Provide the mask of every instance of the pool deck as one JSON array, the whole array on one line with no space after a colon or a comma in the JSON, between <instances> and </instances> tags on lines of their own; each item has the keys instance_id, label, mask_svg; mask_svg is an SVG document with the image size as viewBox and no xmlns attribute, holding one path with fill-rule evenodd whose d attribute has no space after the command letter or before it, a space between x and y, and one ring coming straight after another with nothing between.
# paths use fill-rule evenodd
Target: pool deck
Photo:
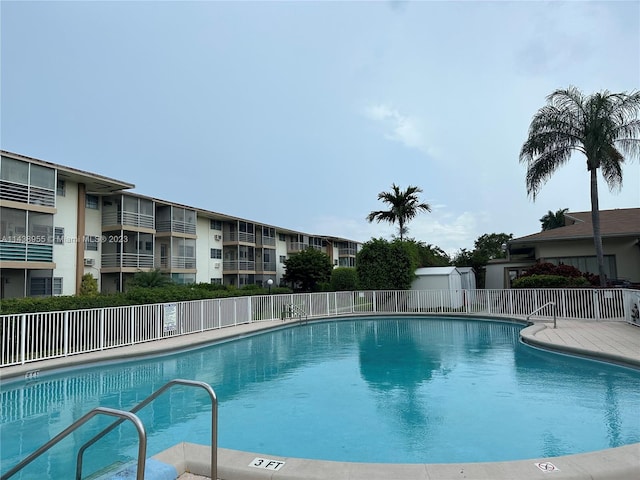
<instances>
[{"instance_id":1,"label":"pool deck","mask_svg":"<svg viewBox=\"0 0 640 480\"><path fill-rule=\"evenodd\" d=\"M370 464L323 461L280 457L218 448L218 478L222 480L384 480L521 480L549 479L558 480L627 480L640 478L640 443L589 453L550 458L490 463L416 464ZM640 327L623 322L558 319L556 329L549 323L535 323L522 330L521 337L524 342L537 347L640 368ZM75 369L82 365L119 360L197 347L216 341L239 338L262 331L283 327L279 320L232 327L98 352L4 368L0 369L0 380L5 381L21 381L28 372L40 371L39 376L45 376L48 370ZM200 445L181 443L155 456L155 459L175 465L180 480L210 479L210 447ZM278 471L250 466L258 456L284 463ZM637 416L640 422L640 405Z\"/></svg>"}]
</instances>

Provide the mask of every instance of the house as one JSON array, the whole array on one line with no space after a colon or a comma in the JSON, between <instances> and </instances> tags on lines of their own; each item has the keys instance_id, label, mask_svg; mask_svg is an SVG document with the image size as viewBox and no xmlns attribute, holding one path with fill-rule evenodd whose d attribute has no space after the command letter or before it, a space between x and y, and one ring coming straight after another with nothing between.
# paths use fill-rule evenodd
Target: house
<instances>
[{"instance_id":1,"label":"house","mask_svg":"<svg viewBox=\"0 0 640 480\"><path fill-rule=\"evenodd\" d=\"M599 274L593 239L593 228L591 218L591 211L565 213L565 226L514 239L507 243L507 259L493 260L486 266L486 289L510 288L511 282L520 275L530 266L538 262L571 265L586 273ZM604 257L604 265L607 279L614 282L623 281L640 285L640 208L605 210L600 211L600 223Z\"/></svg>"},{"instance_id":2,"label":"house","mask_svg":"<svg viewBox=\"0 0 640 480\"><path fill-rule=\"evenodd\" d=\"M91 273L104 293L122 291L128 279L137 272L159 269L177 283L216 283L241 287L248 284L265 285L269 279L278 284L284 273L284 262L289 256L307 248L319 249L328 255L335 266L354 266L360 243L334 236L310 234L143 195L131 191L135 184L6 151L0 151L0 298L77 294L84 274Z\"/></svg>"}]
</instances>

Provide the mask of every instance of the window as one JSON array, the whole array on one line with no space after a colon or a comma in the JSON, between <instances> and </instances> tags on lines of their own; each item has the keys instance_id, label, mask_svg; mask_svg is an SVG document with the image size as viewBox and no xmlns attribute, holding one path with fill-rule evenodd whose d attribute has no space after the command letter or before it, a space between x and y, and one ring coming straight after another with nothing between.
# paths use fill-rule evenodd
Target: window
<instances>
[{"instance_id":1,"label":"window","mask_svg":"<svg viewBox=\"0 0 640 480\"><path fill-rule=\"evenodd\" d=\"M64 180L59 179L57 180L56 191L56 195L64 197L66 194L66 185Z\"/></svg>"},{"instance_id":2,"label":"window","mask_svg":"<svg viewBox=\"0 0 640 480\"><path fill-rule=\"evenodd\" d=\"M64 227L55 227L54 230L54 244L59 245L65 244L64 243L65 232Z\"/></svg>"},{"instance_id":3,"label":"window","mask_svg":"<svg viewBox=\"0 0 640 480\"><path fill-rule=\"evenodd\" d=\"M213 259L222 259L222 251L223 250L219 249L212 248L210 251L210 258Z\"/></svg>"},{"instance_id":4,"label":"window","mask_svg":"<svg viewBox=\"0 0 640 480\"><path fill-rule=\"evenodd\" d=\"M221 285L222 283L222 279L220 278L211 278L210 281L211 284Z\"/></svg>"},{"instance_id":5,"label":"window","mask_svg":"<svg viewBox=\"0 0 640 480\"><path fill-rule=\"evenodd\" d=\"M287 258L285 255L280 255L279 260L281 264L284 264Z\"/></svg>"},{"instance_id":6,"label":"window","mask_svg":"<svg viewBox=\"0 0 640 480\"><path fill-rule=\"evenodd\" d=\"M215 230L222 230L222 222L218 220L215 220L211 219L210 222L210 229Z\"/></svg>"},{"instance_id":7,"label":"window","mask_svg":"<svg viewBox=\"0 0 640 480\"><path fill-rule=\"evenodd\" d=\"M98 247L99 237L95 236L85 236L84 240L85 244L85 251L98 251Z\"/></svg>"},{"instance_id":8,"label":"window","mask_svg":"<svg viewBox=\"0 0 640 480\"><path fill-rule=\"evenodd\" d=\"M278 239L281 241L285 242L286 240L286 235L281 233L279 234L278 235Z\"/></svg>"},{"instance_id":9,"label":"window","mask_svg":"<svg viewBox=\"0 0 640 480\"><path fill-rule=\"evenodd\" d=\"M93 195L87 194L85 198L85 207L91 209L95 209L95 210L99 209L99 200L97 196Z\"/></svg>"},{"instance_id":10,"label":"window","mask_svg":"<svg viewBox=\"0 0 640 480\"><path fill-rule=\"evenodd\" d=\"M52 278L48 277L32 277L30 280L30 296L40 296L51 295L52 291Z\"/></svg>"},{"instance_id":11,"label":"window","mask_svg":"<svg viewBox=\"0 0 640 480\"><path fill-rule=\"evenodd\" d=\"M54 277L53 280L53 295L62 295L63 293L63 278L61 277Z\"/></svg>"}]
</instances>

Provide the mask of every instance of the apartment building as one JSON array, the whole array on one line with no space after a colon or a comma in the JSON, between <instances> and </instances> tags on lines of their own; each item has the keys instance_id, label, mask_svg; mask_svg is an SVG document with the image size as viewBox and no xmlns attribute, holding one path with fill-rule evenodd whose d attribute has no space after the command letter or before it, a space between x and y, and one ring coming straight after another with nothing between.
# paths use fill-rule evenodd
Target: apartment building
<instances>
[{"instance_id":1,"label":"apartment building","mask_svg":"<svg viewBox=\"0 0 640 480\"><path fill-rule=\"evenodd\" d=\"M315 248L325 252L336 266L354 266L359 242L336 237L312 235L138 194L130 191L134 184L1 150L0 171L0 298L52 295L72 295L78 292L83 274L89 273L98 280L99 288L104 293L122 291L128 279L137 272L158 269L171 276L174 282L181 284L207 282L241 286L253 284L264 285L270 278L277 285L284 274L284 262L289 256L307 248Z\"/></svg>"}]
</instances>

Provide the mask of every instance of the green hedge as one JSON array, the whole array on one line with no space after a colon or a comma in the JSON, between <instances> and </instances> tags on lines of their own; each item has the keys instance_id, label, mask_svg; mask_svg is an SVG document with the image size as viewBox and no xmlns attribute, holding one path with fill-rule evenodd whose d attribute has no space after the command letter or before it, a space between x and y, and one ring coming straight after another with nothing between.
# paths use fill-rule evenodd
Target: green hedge
<instances>
[{"instance_id":1,"label":"green hedge","mask_svg":"<svg viewBox=\"0 0 640 480\"><path fill-rule=\"evenodd\" d=\"M94 296L66 296L11 298L0 301L0 311L1 315L54 311L74 310L159 303L256 295L262 295L267 293L267 289L252 285L238 289L238 288L220 285L205 284L179 285L172 284L166 286L153 288L137 287L131 288L124 293L110 294L102 294ZM272 294L291 293L290 289L281 287L272 288Z\"/></svg>"},{"instance_id":2,"label":"green hedge","mask_svg":"<svg viewBox=\"0 0 640 480\"><path fill-rule=\"evenodd\" d=\"M540 274L540 275L523 276L514 280L512 286L514 288L559 288L582 287L586 287L590 286L589 281L583 277L567 277L559 275Z\"/></svg>"}]
</instances>

